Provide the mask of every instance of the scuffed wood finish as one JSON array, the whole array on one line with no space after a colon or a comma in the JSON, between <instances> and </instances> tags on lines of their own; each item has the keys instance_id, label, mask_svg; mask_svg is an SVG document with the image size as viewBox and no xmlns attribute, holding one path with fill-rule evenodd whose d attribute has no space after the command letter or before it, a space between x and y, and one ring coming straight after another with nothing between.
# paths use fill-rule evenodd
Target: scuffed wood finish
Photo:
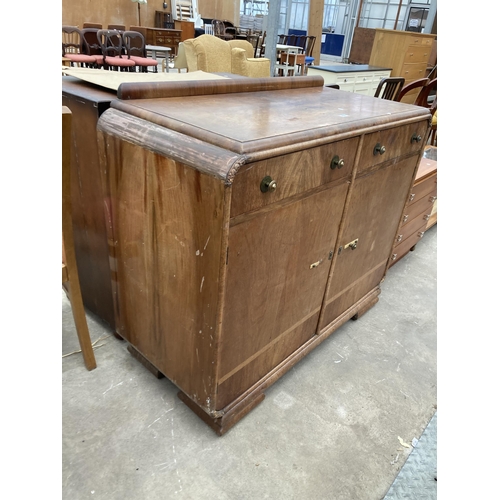
<instances>
[{"instance_id":1,"label":"scuffed wood finish","mask_svg":"<svg viewBox=\"0 0 500 500\"><path fill-rule=\"evenodd\" d=\"M192 92L192 86L175 90L172 97L117 100L100 120L98 130L102 174L112 219L109 236L111 257L117 277L114 286L118 331L153 368L173 381L180 389L179 397L221 436L264 398L264 390L349 319L359 317L376 304L397 230L425 141L411 141L412 135L427 136L431 115L426 109L320 87L250 91L238 80L214 93L180 96L176 93ZM261 180L268 176L277 182L276 189L262 193ZM385 153L374 153L375 142L385 142ZM331 168L334 155L343 161ZM356 238L355 250L348 246Z\"/></svg>"},{"instance_id":2,"label":"scuffed wood finish","mask_svg":"<svg viewBox=\"0 0 500 500\"><path fill-rule=\"evenodd\" d=\"M226 284L226 302L224 312L217 409L222 408L268 372L315 334L330 265L330 253L334 248L348 186L347 179L341 184L313 194L292 204L280 207L232 227L229 234L228 269ZM259 189L258 186L247 185L247 189ZM248 290L254 290L258 293L248 294Z\"/></svg>"},{"instance_id":3,"label":"scuffed wood finish","mask_svg":"<svg viewBox=\"0 0 500 500\"><path fill-rule=\"evenodd\" d=\"M178 162L107 133L99 132L106 146L101 142L101 150L105 151L105 177L109 213L112 218L110 257L114 263L116 271L113 289L116 300L116 326L118 334L128 341L159 371L177 385L207 411L211 409L215 391L214 362L216 351L216 338L220 261L223 253L224 182Z\"/></svg>"},{"instance_id":4,"label":"scuffed wood finish","mask_svg":"<svg viewBox=\"0 0 500 500\"><path fill-rule=\"evenodd\" d=\"M331 143L333 137L338 140L373 131L374 119L378 128L394 127L395 120L400 125L422 120L422 111L419 107L347 92L332 92L329 88L316 87L254 92L242 92L235 95L225 93L207 96L201 95L188 97L194 112L186 113L186 97L151 99L140 99L127 101L119 100L113 102L112 107L188 136L248 157L248 161L254 161ZM234 87L249 85L243 80L232 81ZM212 85L221 81L203 82Z\"/></svg>"}]
</instances>

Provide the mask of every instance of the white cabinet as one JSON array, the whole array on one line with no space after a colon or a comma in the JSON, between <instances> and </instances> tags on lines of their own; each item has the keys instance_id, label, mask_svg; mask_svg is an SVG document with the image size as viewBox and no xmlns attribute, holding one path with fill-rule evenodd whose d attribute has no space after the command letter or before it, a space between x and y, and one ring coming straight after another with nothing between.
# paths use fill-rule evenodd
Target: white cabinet
<instances>
[{"instance_id":1,"label":"white cabinet","mask_svg":"<svg viewBox=\"0 0 500 500\"><path fill-rule=\"evenodd\" d=\"M319 75L323 77L325 85L338 84L341 90L353 92L373 96L379 84L382 79L390 76L391 68L383 68L366 65L333 65L331 66L312 66L308 68L307 76Z\"/></svg>"}]
</instances>

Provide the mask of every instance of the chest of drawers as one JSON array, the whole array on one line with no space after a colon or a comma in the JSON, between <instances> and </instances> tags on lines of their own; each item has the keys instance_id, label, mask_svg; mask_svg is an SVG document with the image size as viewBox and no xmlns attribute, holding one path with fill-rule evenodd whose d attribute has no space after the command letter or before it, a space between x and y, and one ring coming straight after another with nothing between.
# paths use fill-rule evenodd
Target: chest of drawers
<instances>
[{"instance_id":1,"label":"chest of drawers","mask_svg":"<svg viewBox=\"0 0 500 500\"><path fill-rule=\"evenodd\" d=\"M146 45L153 45L157 46L170 47L172 55L176 55L179 42L182 40L182 29L166 29L134 26L129 29L141 32L146 40Z\"/></svg>"},{"instance_id":2,"label":"chest of drawers","mask_svg":"<svg viewBox=\"0 0 500 500\"><path fill-rule=\"evenodd\" d=\"M98 132L102 179L111 218L109 226L110 258L115 273L113 283L117 330L143 362L170 379L180 389L179 397L220 435L225 432L264 398L264 390L349 319L358 317L378 301L379 285L386 272L396 234L422 151L422 144L411 140L413 134L426 135L431 115L425 108L324 88L321 77L292 77L160 84L122 84L117 98L99 120Z\"/></svg>"},{"instance_id":3,"label":"chest of drawers","mask_svg":"<svg viewBox=\"0 0 500 500\"><path fill-rule=\"evenodd\" d=\"M373 96L379 84L382 79L390 76L391 72L391 68L387 68L367 65L333 65L329 66L312 66L308 68L308 75L311 76L319 75L323 77L325 85L338 84L341 90Z\"/></svg>"},{"instance_id":4,"label":"chest of drawers","mask_svg":"<svg viewBox=\"0 0 500 500\"><path fill-rule=\"evenodd\" d=\"M427 146L421 159L418 171L407 201L399 230L395 240L393 251L391 258L391 265L397 262L411 250L413 250L415 246L423 236L426 230L437 222L437 148L431 146Z\"/></svg>"},{"instance_id":5,"label":"chest of drawers","mask_svg":"<svg viewBox=\"0 0 500 500\"><path fill-rule=\"evenodd\" d=\"M427 66L433 49L433 45L436 35L384 29L361 28L357 27L354 32L349 59L350 63L384 66L392 68L391 77L404 77L406 85L417 79L425 78L427 74ZM414 103L415 93L409 93L403 98L403 102Z\"/></svg>"}]
</instances>

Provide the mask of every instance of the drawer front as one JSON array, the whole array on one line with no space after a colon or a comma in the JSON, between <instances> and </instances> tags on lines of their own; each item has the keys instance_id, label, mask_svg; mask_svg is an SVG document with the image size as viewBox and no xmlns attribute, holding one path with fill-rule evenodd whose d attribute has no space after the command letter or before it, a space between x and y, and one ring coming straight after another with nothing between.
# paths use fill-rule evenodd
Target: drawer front
<instances>
[{"instance_id":1,"label":"drawer front","mask_svg":"<svg viewBox=\"0 0 500 500\"><path fill-rule=\"evenodd\" d=\"M421 148L421 141L425 136L428 126L428 120L412 124L380 131L369 134L365 137L358 167L359 172L369 167L400 156L410 152L419 152ZM413 136L420 137L420 141L412 140Z\"/></svg>"},{"instance_id":2,"label":"drawer front","mask_svg":"<svg viewBox=\"0 0 500 500\"><path fill-rule=\"evenodd\" d=\"M356 84L367 84L372 82L374 78L374 77L373 73L360 73L360 74L356 76Z\"/></svg>"},{"instance_id":3,"label":"drawer front","mask_svg":"<svg viewBox=\"0 0 500 500\"><path fill-rule=\"evenodd\" d=\"M403 62L403 64L412 63L420 63L422 62L427 63L430 53L430 48L426 46L410 46L406 52Z\"/></svg>"},{"instance_id":4,"label":"drawer front","mask_svg":"<svg viewBox=\"0 0 500 500\"><path fill-rule=\"evenodd\" d=\"M395 248L393 250L391 257L391 261L390 265L393 265L395 263L410 251L410 249L418 243L424 235L424 231L422 230L412 235Z\"/></svg>"},{"instance_id":5,"label":"drawer front","mask_svg":"<svg viewBox=\"0 0 500 500\"><path fill-rule=\"evenodd\" d=\"M408 201L408 206L416 202L426 195L431 196L437 196L437 176L435 175L422 182L416 183L413 187L410 194Z\"/></svg>"},{"instance_id":6,"label":"drawer front","mask_svg":"<svg viewBox=\"0 0 500 500\"><path fill-rule=\"evenodd\" d=\"M414 218L423 213L423 217L425 221L429 220L430 216L431 216L433 204L436 200L436 196L426 196L421 199L410 206L405 207L405 209L402 221L402 225L405 225L412 221Z\"/></svg>"},{"instance_id":7,"label":"drawer front","mask_svg":"<svg viewBox=\"0 0 500 500\"><path fill-rule=\"evenodd\" d=\"M356 82L356 77L353 75L338 75L336 83L340 85L342 89L342 85L354 85Z\"/></svg>"},{"instance_id":8,"label":"drawer front","mask_svg":"<svg viewBox=\"0 0 500 500\"><path fill-rule=\"evenodd\" d=\"M409 237L414 234L420 231L424 231L428 223L427 218L428 214L425 211L407 223L401 226L395 239L395 245L399 245Z\"/></svg>"},{"instance_id":9,"label":"drawer front","mask_svg":"<svg viewBox=\"0 0 500 500\"><path fill-rule=\"evenodd\" d=\"M424 38L420 40L420 44L424 46L432 46L433 42L433 39L431 38Z\"/></svg>"},{"instance_id":10,"label":"drawer front","mask_svg":"<svg viewBox=\"0 0 500 500\"><path fill-rule=\"evenodd\" d=\"M412 64L404 64L401 71L401 76L405 78L405 85L416 79L424 78L425 76L427 65L426 63L416 63Z\"/></svg>"},{"instance_id":11,"label":"drawer front","mask_svg":"<svg viewBox=\"0 0 500 500\"><path fill-rule=\"evenodd\" d=\"M247 165L238 172L233 183L231 207L231 217L252 211L300 193L340 179L350 177L354 164L359 138L354 138L345 140L275 158L265 160ZM276 187L263 192L260 187L265 177L269 181L276 181Z\"/></svg>"}]
</instances>

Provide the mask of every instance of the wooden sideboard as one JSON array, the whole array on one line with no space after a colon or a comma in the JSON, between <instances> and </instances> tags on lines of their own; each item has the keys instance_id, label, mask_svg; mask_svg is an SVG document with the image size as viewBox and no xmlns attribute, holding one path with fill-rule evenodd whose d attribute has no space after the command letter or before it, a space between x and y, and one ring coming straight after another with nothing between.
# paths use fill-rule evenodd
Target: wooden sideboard
<instances>
[{"instance_id":1,"label":"wooden sideboard","mask_svg":"<svg viewBox=\"0 0 500 500\"><path fill-rule=\"evenodd\" d=\"M170 47L172 56L177 54L178 45L182 40L182 31L179 29L166 29L135 26L131 26L130 30L141 32L146 40L146 45L153 45L157 46Z\"/></svg>"},{"instance_id":2,"label":"wooden sideboard","mask_svg":"<svg viewBox=\"0 0 500 500\"><path fill-rule=\"evenodd\" d=\"M204 82L121 84L117 98L99 119L97 132L104 194L111 218L107 227L110 257L114 267L113 288L117 332L145 365L169 378L180 389L179 397L219 435L225 432L264 398L264 390L349 319L358 318L378 301L380 283L388 268L393 244L424 146L411 137L429 133L430 113L424 108L326 88L321 77L289 77Z\"/></svg>"},{"instance_id":3,"label":"wooden sideboard","mask_svg":"<svg viewBox=\"0 0 500 500\"><path fill-rule=\"evenodd\" d=\"M309 66L308 70L308 76L319 75L323 77L325 85L338 84L341 90L343 90L373 96L379 84L382 79L390 76L391 72L391 68L387 68L367 65L357 65L353 64L350 65Z\"/></svg>"},{"instance_id":4,"label":"wooden sideboard","mask_svg":"<svg viewBox=\"0 0 500 500\"><path fill-rule=\"evenodd\" d=\"M437 148L432 146L426 146L416 177L408 198L401 223L395 241L393 251L391 258L391 265L395 264L400 259L414 249L416 245L424 235L425 231L437 223Z\"/></svg>"},{"instance_id":5,"label":"wooden sideboard","mask_svg":"<svg viewBox=\"0 0 500 500\"><path fill-rule=\"evenodd\" d=\"M405 77L405 85L417 79L426 77L428 73L427 69L430 57L433 50L433 45L436 35L384 29L361 28L357 27L354 32L349 58L349 63L362 64L367 64L379 66L386 66L392 68L391 77ZM409 93L403 98L403 102L412 103L416 97L415 93Z\"/></svg>"}]
</instances>

